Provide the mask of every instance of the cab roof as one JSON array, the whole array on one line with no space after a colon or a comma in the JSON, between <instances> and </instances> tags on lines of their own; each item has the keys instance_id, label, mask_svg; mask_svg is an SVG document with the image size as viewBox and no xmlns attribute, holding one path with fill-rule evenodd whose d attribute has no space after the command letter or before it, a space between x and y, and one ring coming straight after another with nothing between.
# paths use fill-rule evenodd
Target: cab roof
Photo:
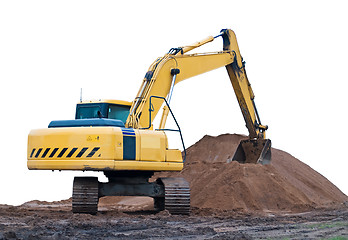
<instances>
[{"instance_id":1,"label":"cab roof","mask_svg":"<svg viewBox=\"0 0 348 240\"><path fill-rule=\"evenodd\" d=\"M77 103L80 104L97 103L108 103L121 105L130 106L132 105L132 102L120 100L104 99L100 99L98 100L85 100L81 102Z\"/></svg>"}]
</instances>

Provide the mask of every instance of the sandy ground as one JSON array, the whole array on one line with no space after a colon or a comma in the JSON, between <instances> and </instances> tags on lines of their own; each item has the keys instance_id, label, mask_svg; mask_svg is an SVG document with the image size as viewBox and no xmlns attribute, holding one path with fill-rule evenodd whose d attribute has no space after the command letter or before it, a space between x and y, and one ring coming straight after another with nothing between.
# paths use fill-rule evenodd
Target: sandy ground
<instances>
[{"instance_id":1,"label":"sandy ground","mask_svg":"<svg viewBox=\"0 0 348 240\"><path fill-rule=\"evenodd\" d=\"M97 215L79 214L73 214L71 211L70 200L50 203L34 201L20 206L14 206L0 205L0 239L348 239L348 206L344 206L340 209L322 210L293 214L285 213L276 215L269 213L258 215L242 214L231 211L217 211L213 209L197 209L193 208L191 216L174 216L165 211L157 213L151 210L151 199L125 198L127 199L118 199L120 205L102 204Z\"/></svg>"}]
</instances>

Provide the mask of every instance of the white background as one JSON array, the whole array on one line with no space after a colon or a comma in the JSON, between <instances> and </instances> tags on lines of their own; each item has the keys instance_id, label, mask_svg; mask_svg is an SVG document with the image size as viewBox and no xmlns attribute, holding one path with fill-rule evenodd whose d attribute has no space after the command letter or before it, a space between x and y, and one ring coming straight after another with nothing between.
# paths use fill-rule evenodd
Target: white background
<instances>
[{"instance_id":1,"label":"white background","mask_svg":"<svg viewBox=\"0 0 348 240\"><path fill-rule=\"evenodd\" d=\"M272 141L274 147L288 152L324 175L348 195L347 156L347 112L346 108L348 40L347 31L348 16L345 1L142 1L0 1L0 102L1 106L0 157L0 204L17 204L36 199L49 201L70 198L73 176L84 174L79 172L29 171L26 166L27 138L30 129L47 127L51 120L74 119L75 105L79 100L82 87L84 99L108 98L132 101L150 64L158 57L164 54L172 47L177 47L192 43L211 35L217 35L222 28L232 28L236 33L242 55L246 63L246 70L256 96L256 100L262 123L269 125L268 136ZM206 134L217 136L224 133L235 133L248 134L225 69L221 68L206 74L195 77L177 85L172 100L172 108L182 128L186 146L190 146ZM200 51L217 51L222 49L221 37Z\"/></svg>"}]
</instances>

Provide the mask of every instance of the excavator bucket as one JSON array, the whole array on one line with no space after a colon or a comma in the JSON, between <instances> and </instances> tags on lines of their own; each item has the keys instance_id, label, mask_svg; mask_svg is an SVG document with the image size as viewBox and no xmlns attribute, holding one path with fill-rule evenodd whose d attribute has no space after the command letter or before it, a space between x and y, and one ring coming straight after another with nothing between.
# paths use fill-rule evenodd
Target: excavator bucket
<instances>
[{"instance_id":1,"label":"excavator bucket","mask_svg":"<svg viewBox=\"0 0 348 240\"><path fill-rule=\"evenodd\" d=\"M237 161L241 163L260 163L264 165L269 164L271 160L271 140L269 139L258 139L254 140L248 139L250 140L241 140L239 145L232 159L233 161Z\"/></svg>"}]
</instances>

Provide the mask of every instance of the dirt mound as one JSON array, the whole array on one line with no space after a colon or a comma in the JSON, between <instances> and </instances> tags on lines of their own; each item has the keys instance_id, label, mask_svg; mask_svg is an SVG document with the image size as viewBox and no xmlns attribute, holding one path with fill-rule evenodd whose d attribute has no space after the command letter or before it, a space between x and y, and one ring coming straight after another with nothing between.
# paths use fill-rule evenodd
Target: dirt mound
<instances>
[{"instance_id":1,"label":"dirt mound","mask_svg":"<svg viewBox=\"0 0 348 240\"><path fill-rule=\"evenodd\" d=\"M205 136L198 142L187 149L187 156L185 166L183 170L180 174L167 174L167 176L181 175L190 182L191 190L191 206L198 208L207 208L221 210L231 210L245 212L265 211L268 212L300 212L320 208L328 208L337 207L348 200L348 197L324 177L314 170L289 154L280 150L272 149L272 164L264 166L257 164L240 164L237 162L230 162L233 155L241 139L245 139L245 136L237 135L225 134L217 137Z\"/></svg>"}]
</instances>

